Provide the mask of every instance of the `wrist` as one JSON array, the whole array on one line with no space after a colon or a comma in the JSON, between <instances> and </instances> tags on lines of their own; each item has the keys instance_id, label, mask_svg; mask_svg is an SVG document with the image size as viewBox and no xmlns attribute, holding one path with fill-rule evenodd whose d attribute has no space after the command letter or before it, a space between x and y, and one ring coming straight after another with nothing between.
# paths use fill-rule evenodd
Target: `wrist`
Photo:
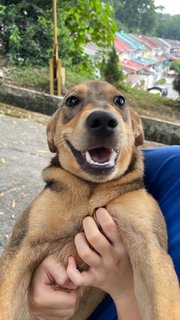
<instances>
[{"instance_id":1,"label":"wrist","mask_svg":"<svg viewBox=\"0 0 180 320\"><path fill-rule=\"evenodd\" d=\"M125 319L132 320L141 320L140 312L139 309L135 295L134 290L128 290L118 295L117 294L111 295L116 307L118 318L118 319L125 320Z\"/></svg>"},{"instance_id":2,"label":"wrist","mask_svg":"<svg viewBox=\"0 0 180 320\"><path fill-rule=\"evenodd\" d=\"M134 298L135 295L134 292L133 288L129 289L127 289L122 292L123 291L119 291L119 288L116 292L116 290L114 290L110 292L109 293L110 296L112 297L113 301L123 301Z\"/></svg>"},{"instance_id":3,"label":"wrist","mask_svg":"<svg viewBox=\"0 0 180 320\"><path fill-rule=\"evenodd\" d=\"M117 288L111 288L111 291L110 289L108 293L112 298L113 300L126 299L126 298L135 296L134 289L134 288L133 284L128 286L128 284L125 288L125 285L122 291L122 287L120 283Z\"/></svg>"}]
</instances>

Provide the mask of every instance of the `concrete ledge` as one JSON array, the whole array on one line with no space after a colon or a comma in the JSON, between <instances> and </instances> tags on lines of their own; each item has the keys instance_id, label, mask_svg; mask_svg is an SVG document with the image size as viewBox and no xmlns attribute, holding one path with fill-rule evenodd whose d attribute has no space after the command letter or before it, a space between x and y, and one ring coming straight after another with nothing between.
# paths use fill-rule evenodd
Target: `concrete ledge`
<instances>
[{"instance_id":1,"label":"concrete ledge","mask_svg":"<svg viewBox=\"0 0 180 320\"><path fill-rule=\"evenodd\" d=\"M36 91L18 87L9 85L7 84L1 84L0 87L0 102L12 105L26 109L36 112L39 112L44 114L51 115L56 111L57 107L57 105L61 102L62 98L63 97L52 96L48 94L42 93Z\"/></svg>"},{"instance_id":2,"label":"concrete ledge","mask_svg":"<svg viewBox=\"0 0 180 320\"><path fill-rule=\"evenodd\" d=\"M141 116L141 118L143 123L145 135L146 140L150 140L164 144L171 145L179 145L180 143L180 124L167 121L162 121L164 120L143 116Z\"/></svg>"},{"instance_id":3,"label":"concrete ledge","mask_svg":"<svg viewBox=\"0 0 180 320\"><path fill-rule=\"evenodd\" d=\"M12 105L26 109L36 112L39 112L44 114L51 115L56 111L58 104L62 101L62 97L52 96L48 94L45 94L31 90L5 84L0 84L0 102L6 103ZM180 144L180 124L161 120L144 116L142 116L143 126L144 124L145 139L169 145Z\"/></svg>"}]
</instances>

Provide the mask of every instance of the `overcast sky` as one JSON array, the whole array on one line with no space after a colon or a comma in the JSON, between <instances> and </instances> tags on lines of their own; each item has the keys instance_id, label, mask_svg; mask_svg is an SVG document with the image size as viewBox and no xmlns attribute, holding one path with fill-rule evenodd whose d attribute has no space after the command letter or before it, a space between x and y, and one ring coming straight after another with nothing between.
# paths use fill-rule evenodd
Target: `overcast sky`
<instances>
[{"instance_id":1,"label":"overcast sky","mask_svg":"<svg viewBox=\"0 0 180 320\"><path fill-rule=\"evenodd\" d=\"M164 11L162 12L167 13L168 13L172 15L176 14L180 14L180 0L154 0L154 2L156 6L161 5L165 7ZM180 27L179 25L178 27Z\"/></svg>"}]
</instances>

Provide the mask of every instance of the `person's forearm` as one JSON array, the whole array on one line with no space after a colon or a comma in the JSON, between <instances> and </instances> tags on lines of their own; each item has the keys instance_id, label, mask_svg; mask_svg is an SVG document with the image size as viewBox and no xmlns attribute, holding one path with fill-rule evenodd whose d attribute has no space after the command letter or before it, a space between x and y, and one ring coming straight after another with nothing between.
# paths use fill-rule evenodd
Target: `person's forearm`
<instances>
[{"instance_id":1,"label":"person's forearm","mask_svg":"<svg viewBox=\"0 0 180 320\"><path fill-rule=\"evenodd\" d=\"M117 315L119 320L142 320L139 310L136 298L134 292L131 292L125 296L116 298L113 299L116 307Z\"/></svg>"}]
</instances>

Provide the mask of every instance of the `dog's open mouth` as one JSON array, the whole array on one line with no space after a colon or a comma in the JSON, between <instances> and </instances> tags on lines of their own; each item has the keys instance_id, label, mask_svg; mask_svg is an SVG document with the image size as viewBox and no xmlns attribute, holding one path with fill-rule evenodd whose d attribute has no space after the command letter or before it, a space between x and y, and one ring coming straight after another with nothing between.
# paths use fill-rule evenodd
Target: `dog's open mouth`
<instances>
[{"instance_id":1,"label":"dog's open mouth","mask_svg":"<svg viewBox=\"0 0 180 320\"><path fill-rule=\"evenodd\" d=\"M102 147L94 149L85 152L85 158L88 164L102 167L106 167L106 166L110 167L114 166L117 155L117 152L114 150L110 148Z\"/></svg>"},{"instance_id":2,"label":"dog's open mouth","mask_svg":"<svg viewBox=\"0 0 180 320\"><path fill-rule=\"evenodd\" d=\"M118 158L119 152L109 147L100 147L88 150L84 152L81 152L74 148L71 143L68 140L67 143L78 162L85 170L92 169L96 170L103 169L103 170L108 169L113 169L115 166L117 158Z\"/></svg>"}]
</instances>

